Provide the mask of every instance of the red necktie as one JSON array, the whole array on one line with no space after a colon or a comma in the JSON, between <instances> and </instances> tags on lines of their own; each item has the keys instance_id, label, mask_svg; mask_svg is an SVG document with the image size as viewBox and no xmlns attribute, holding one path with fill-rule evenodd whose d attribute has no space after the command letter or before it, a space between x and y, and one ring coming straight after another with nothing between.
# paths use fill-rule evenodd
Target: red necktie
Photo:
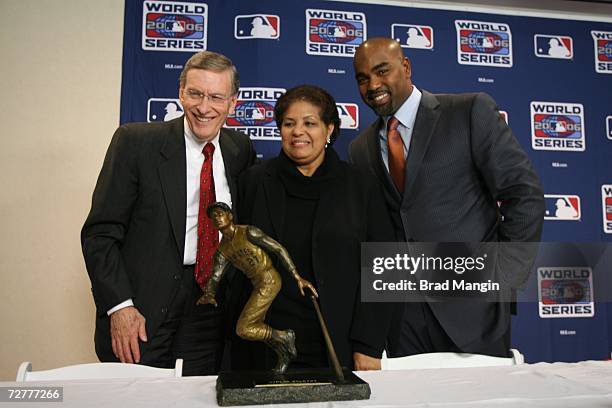
<instances>
[{"instance_id":1,"label":"red necktie","mask_svg":"<svg viewBox=\"0 0 612 408\"><path fill-rule=\"evenodd\" d=\"M212 272L213 256L219 244L218 235L218 230L215 228L211 219L207 217L206 210L211 203L216 202L212 163L215 147L212 143L208 143L203 147L204 160L201 171L200 178L200 193L198 219L198 239L195 272L195 278L198 284L203 288L210 277Z\"/></svg>"},{"instance_id":2,"label":"red necktie","mask_svg":"<svg viewBox=\"0 0 612 408\"><path fill-rule=\"evenodd\" d=\"M403 193L405 174L404 144L399 131L397 129L399 124L399 120L393 116L388 120L387 127L388 159L389 171L392 179L401 195Z\"/></svg>"}]
</instances>

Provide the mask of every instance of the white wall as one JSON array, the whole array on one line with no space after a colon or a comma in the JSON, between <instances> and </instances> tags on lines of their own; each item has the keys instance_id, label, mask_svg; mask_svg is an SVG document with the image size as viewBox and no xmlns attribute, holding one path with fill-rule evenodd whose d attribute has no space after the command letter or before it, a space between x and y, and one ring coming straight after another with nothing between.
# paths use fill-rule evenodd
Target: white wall
<instances>
[{"instance_id":1,"label":"white wall","mask_svg":"<svg viewBox=\"0 0 612 408\"><path fill-rule=\"evenodd\" d=\"M123 22L123 0L0 0L0 210L0 380L13 380L20 361L30 360L36 370L81 362L96 361L93 346L94 309L89 284L80 249L79 232L89 208L91 195L107 146L119 119L120 82Z\"/></svg>"}]
</instances>

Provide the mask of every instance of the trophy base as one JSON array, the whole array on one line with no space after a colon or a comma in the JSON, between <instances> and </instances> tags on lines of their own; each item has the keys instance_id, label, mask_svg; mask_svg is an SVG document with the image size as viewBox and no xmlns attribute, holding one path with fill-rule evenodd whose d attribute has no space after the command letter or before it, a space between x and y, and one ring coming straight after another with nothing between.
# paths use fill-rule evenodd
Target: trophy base
<instances>
[{"instance_id":1,"label":"trophy base","mask_svg":"<svg viewBox=\"0 0 612 408\"><path fill-rule=\"evenodd\" d=\"M312 369L308 370L292 371L280 374L265 371L221 372L216 381L217 401L220 406L259 405L264 404L337 401L369 399L371 391L369 385L348 369L343 369L345 379L340 383L331 369Z\"/></svg>"}]
</instances>

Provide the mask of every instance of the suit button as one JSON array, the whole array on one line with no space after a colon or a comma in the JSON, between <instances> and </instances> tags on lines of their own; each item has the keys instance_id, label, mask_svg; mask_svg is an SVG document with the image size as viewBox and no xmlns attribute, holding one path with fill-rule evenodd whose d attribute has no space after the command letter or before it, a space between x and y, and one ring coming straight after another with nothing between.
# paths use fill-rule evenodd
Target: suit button
<instances>
[{"instance_id":1,"label":"suit button","mask_svg":"<svg viewBox=\"0 0 612 408\"><path fill-rule=\"evenodd\" d=\"M168 310L166 307L163 307L161 310L162 314L166 314Z\"/></svg>"},{"instance_id":2,"label":"suit button","mask_svg":"<svg viewBox=\"0 0 612 408\"><path fill-rule=\"evenodd\" d=\"M174 280L179 280L180 278L181 277L177 274L176 274L173 276Z\"/></svg>"}]
</instances>

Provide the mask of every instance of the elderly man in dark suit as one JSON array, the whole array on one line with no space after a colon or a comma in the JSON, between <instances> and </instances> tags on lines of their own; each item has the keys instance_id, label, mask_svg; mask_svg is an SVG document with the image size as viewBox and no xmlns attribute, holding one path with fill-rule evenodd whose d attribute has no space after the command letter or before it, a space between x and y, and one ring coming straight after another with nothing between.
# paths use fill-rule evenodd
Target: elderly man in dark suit
<instances>
[{"instance_id":1,"label":"elderly man in dark suit","mask_svg":"<svg viewBox=\"0 0 612 408\"><path fill-rule=\"evenodd\" d=\"M397 241L443 242L479 242L484 241L537 242L540 238L544 211L543 192L536 172L511 130L500 116L495 103L488 95L482 93L447 95L430 93L416 88L411 81L411 64L396 41L386 38L372 38L362 44L354 55L355 75L362 98L379 116L378 120L364 131L349 146L349 157L353 163L375 175L383 186L386 203L393 220ZM465 299L439 302L405 303L396 317L399 323L388 341L389 355L396 356L445 351L479 353L507 357L510 346L510 304L506 302L470 302ZM524 274L513 279L517 284L526 279Z\"/></svg>"},{"instance_id":2,"label":"elderly man in dark suit","mask_svg":"<svg viewBox=\"0 0 612 408\"><path fill-rule=\"evenodd\" d=\"M226 56L205 50L191 57L181 73L179 95L185 113L182 117L163 123L136 123L123 125L114 133L93 196L91 209L81 233L82 246L97 311L95 339L96 352L101 361L119 361L165 367L173 366L176 358L184 358L184 375L214 374L219 369L223 347L223 311L207 305L195 305L211 272L213 255L219 240L219 234L205 214L206 206L218 200L236 205L236 184L239 174L254 162L255 154L248 136L221 127L235 107L239 83L238 71Z\"/></svg>"}]
</instances>

